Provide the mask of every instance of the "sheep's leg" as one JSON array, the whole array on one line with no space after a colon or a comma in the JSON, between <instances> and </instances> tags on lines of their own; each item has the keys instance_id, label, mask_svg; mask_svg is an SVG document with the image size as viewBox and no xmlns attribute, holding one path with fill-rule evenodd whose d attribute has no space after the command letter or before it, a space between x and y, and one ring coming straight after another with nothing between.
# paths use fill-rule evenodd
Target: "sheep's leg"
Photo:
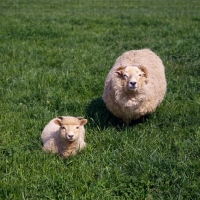
<instances>
[{"instance_id":1,"label":"sheep's leg","mask_svg":"<svg viewBox=\"0 0 200 200\"><path fill-rule=\"evenodd\" d=\"M145 118L144 114L141 118L143 124L145 122Z\"/></svg>"},{"instance_id":2,"label":"sheep's leg","mask_svg":"<svg viewBox=\"0 0 200 200\"><path fill-rule=\"evenodd\" d=\"M123 121L124 121L126 126L129 126L131 121L130 119L125 119L124 117Z\"/></svg>"}]
</instances>

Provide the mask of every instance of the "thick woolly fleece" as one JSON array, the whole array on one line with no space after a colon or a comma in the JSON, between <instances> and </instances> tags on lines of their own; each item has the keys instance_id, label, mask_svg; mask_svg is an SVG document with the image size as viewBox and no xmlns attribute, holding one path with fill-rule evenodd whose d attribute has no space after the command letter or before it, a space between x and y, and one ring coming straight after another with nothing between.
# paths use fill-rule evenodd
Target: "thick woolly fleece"
<instances>
[{"instance_id":1,"label":"thick woolly fleece","mask_svg":"<svg viewBox=\"0 0 200 200\"><path fill-rule=\"evenodd\" d=\"M162 102L166 92L167 85L165 75L165 69L161 59L153 52L148 49L143 49L141 50L133 50L126 52L119 57L110 71L107 76L102 97L108 109L116 116L122 119L128 126L133 119L137 119L143 116L151 113L155 111L158 105ZM130 67L137 67L142 66L146 69L148 76L148 80L143 78L143 84L138 85L137 91L129 93L124 89L123 83L116 72L121 66Z\"/></svg>"}]
</instances>

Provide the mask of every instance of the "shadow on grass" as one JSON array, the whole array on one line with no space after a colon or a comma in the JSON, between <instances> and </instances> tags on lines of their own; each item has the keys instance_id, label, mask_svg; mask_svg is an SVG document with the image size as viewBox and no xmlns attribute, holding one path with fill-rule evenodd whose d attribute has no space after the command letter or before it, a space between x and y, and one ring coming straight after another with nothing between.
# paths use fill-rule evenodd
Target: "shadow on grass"
<instances>
[{"instance_id":1,"label":"shadow on grass","mask_svg":"<svg viewBox=\"0 0 200 200\"><path fill-rule=\"evenodd\" d=\"M114 116L107 108L101 97L98 98L94 99L89 103L89 104L86 109L86 114L89 121L92 126L97 126L102 129L112 126L113 126L120 129L126 126L122 120ZM133 126L139 123L142 123L143 121L142 119L138 119L133 121L130 126Z\"/></svg>"}]
</instances>

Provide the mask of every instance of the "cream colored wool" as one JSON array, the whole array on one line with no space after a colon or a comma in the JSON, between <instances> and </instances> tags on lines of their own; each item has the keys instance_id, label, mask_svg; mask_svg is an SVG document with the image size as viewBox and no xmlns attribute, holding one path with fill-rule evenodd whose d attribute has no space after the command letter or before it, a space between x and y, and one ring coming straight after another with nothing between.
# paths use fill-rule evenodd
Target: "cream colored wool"
<instances>
[{"instance_id":1,"label":"cream colored wool","mask_svg":"<svg viewBox=\"0 0 200 200\"><path fill-rule=\"evenodd\" d=\"M128 126L133 119L137 119L145 115L150 114L155 111L158 105L162 102L166 92L167 83L166 82L164 65L159 57L149 49L144 49L140 50L134 50L128 51L121 55L116 61L113 67L108 74L105 83L103 95L102 97L108 109L116 116L122 119Z\"/></svg>"},{"instance_id":2,"label":"cream colored wool","mask_svg":"<svg viewBox=\"0 0 200 200\"><path fill-rule=\"evenodd\" d=\"M47 152L57 153L61 155L63 157L67 157L71 155L75 155L78 151L82 150L86 145L85 140L84 142L85 136L85 131L84 126L87 122L87 119L83 119L78 117L64 116L56 118L55 118L50 121L45 127L43 131L41 136L43 143L43 150Z\"/></svg>"}]
</instances>

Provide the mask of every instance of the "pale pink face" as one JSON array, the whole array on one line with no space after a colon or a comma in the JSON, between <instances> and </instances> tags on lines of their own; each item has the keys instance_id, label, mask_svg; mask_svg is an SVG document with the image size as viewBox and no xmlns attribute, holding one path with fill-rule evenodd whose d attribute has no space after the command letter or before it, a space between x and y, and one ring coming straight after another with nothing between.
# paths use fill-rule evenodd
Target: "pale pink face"
<instances>
[{"instance_id":1,"label":"pale pink face","mask_svg":"<svg viewBox=\"0 0 200 200\"><path fill-rule=\"evenodd\" d=\"M59 117L54 120L54 123L60 126L60 134L62 138L71 142L75 141L79 136L80 132L82 132L84 128L83 126L87 123L87 119L85 119L78 117L74 117L68 116L70 117Z\"/></svg>"},{"instance_id":2,"label":"pale pink face","mask_svg":"<svg viewBox=\"0 0 200 200\"><path fill-rule=\"evenodd\" d=\"M135 92L137 91L139 87L141 87L144 81L146 76L145 71L138 67L129 66L131 67L124 67L124 66L117 69L117 73L122 80L123 84L124 88L125 86L126 91L131 92Z\"/></svg>"},{"instance_id":3,"label":"pale pink face","mask_svg":"<svg viewBox=\"0 0 200 200\"><path fill-rule=\"evenodd\" d=\"M79 131L80 125L64 125L64 124L60 126L60 131L62 138L67 139L65 140L71 141L71 142L76 140L79 134Z\"/></svg>"}]
</instances>

